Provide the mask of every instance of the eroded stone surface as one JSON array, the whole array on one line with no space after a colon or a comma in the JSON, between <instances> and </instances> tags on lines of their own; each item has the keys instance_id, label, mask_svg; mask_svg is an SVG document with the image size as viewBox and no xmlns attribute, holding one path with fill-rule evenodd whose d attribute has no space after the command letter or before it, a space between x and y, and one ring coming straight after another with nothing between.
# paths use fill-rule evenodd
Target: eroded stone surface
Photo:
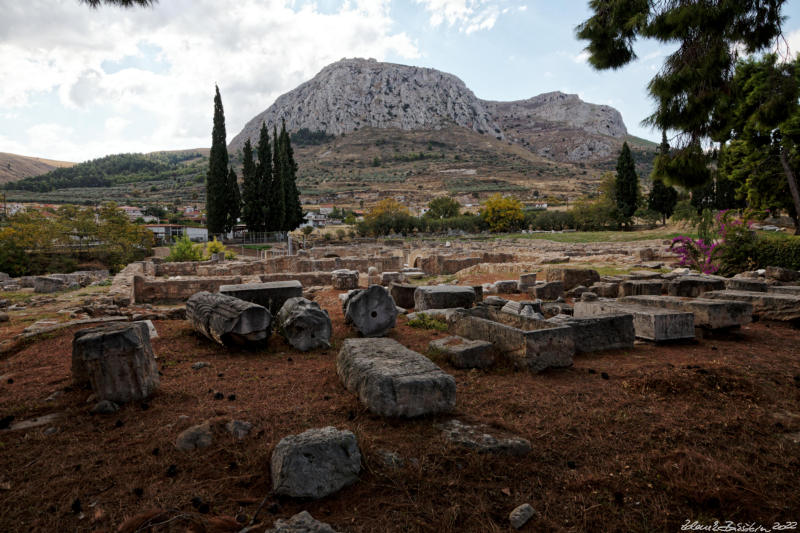
<instances>
[{"instance_id":1,"label":"eroded stone surface","mask_svg":"<svg viewBox=\"0 0 800 533\"><path fill-rule=\"evenodd\" d=\"M491 342L480 340L472 340L457 336L451 336L433 340L428 344L431 349L444 353L448 358L449 362L456 368L488 368L494 363L495 357L495 351Z\"/></svg>"},{"instance_id":2,"label":"eroded stone surface","mask_svg":"<svg viewBox=\"0 0 800 533\"><path fill-rule=\"evenodd\" d=\"M316 429L311 429L297 435L291 435L283 438L274 449L271 459L271 471L273 490L276 494L294 497L318 499L324 497L356 482L361 469L361 455L355 435L351 431L337 429L332 426Z\"/></svg>"},{"instance_id":3,"label":"eroded stone surface","mask_svg":"<svg viewBox=\"0 0 800 533\"><path fill-rule=\"evenodd\" d=\"M356 291L345 300L345 323L352 323L358 332L366 337L382 337L391 329L395 327L398 311L396 304L386 288L378 285L372 285L368 289Z\"/></svg>"},{"instance_id":4,"label":"eroded stone surface","mask_svg":"<svg viewBox=\"0 0 800 533\"><path fill-rule=\"evenodd\" d=\"M345 340L336 360L337 372L345 387L358 396L360 401L373 413L385 416L411 417L452 411L455 405L456 391L455 379L444 372L428 358L405 347L393 339L384 338L372 339L350 339Z\"/></svg>"},{"instance_id":5,"label":"eroded stone surface","mask_svg":"<svg viewBox=\"0 0 800 533\"><path fill-rule=\"evenodd\" d=\"M444 438L451 443L483 453L515 456L519 457L528 454L531 450L531 444L528 440L518 436L511 435L501 431L492 429L485 425L472 425L453 419L440 426Z\"/></svg>"},{"instance_id":6,"label":"eroded stone surface","mask_svg":"<svg viewBox=\"0 0 800 533\"><path fill-rule=\"evenodd\" d=\"M474 303L476 298L474 289L470 287L451 285L440 285L436 286L421 286L416 288L414 295L415 310L458 308L470 308Z\"/></svg>"},{"instance_id":7,"label":"eroded stone surface","mask_svg":"<svg viewBox=\"0 0 800 533\"><path fill-rule=\"evenodd\" d=\"M301 351L306 351L321 347L329 347L332 328L331 321L327 311L320 308L319 304L301 297L291 298L285 302L278 313L276 320L278 332L283 336L292 347Z\"/></svg>"}]
</instances>

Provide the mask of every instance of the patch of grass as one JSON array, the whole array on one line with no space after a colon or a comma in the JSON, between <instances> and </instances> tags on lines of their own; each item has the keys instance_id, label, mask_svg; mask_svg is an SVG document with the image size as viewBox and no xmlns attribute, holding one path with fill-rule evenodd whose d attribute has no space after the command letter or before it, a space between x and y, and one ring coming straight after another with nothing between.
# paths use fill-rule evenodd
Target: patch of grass
<instances>
[{"instance_id":1,"label":"patch of grass","mask_svg":"<svg viewBox=\"0 0 800 533\"><path fill-rule=\"evenodd\" d=\"M259 250L268 250L272 248L272 245L264 244L246 244L242 246L246 249Z\"/></svg>"},{"instance_id":2,"label":"patch of grass","mask_svg":"<svg viewBox=\"0 0 800 533\"><path fill-rule=\"evenodd\" d=\"M412 320L408 321L408 326L420 329L433 329L439 331L445 331L448 329L448 325L442 321L425 314L419 314Z\"/></svg>"}]
</instances>

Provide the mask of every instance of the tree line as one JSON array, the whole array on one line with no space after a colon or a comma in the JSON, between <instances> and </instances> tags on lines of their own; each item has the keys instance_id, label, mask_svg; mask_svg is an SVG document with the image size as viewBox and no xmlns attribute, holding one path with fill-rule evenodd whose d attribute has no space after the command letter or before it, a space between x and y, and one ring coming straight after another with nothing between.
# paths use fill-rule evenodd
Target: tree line
<instances>
[{"instance_id":1,"label":"tree line","mask_svg":"<svg viewBox=\"0 0 800 533\"><path fill-rule=\"evenodd\" d=\"M296 228L303 222L303 213L296 181L298 167L296 163L290 137L283 121L279 132L274 124L271 140L266 123L262 123L259 139L254 149L249 138L245 143L242 153L242 185L240 190L238 178L230 162L227 150L224 113L219 88L216 86L211 150L206 185L206 200L207 226L210 234L216 235L231 231L240 218L251 232L286 232Z\"/></svg>"}]
</instances>

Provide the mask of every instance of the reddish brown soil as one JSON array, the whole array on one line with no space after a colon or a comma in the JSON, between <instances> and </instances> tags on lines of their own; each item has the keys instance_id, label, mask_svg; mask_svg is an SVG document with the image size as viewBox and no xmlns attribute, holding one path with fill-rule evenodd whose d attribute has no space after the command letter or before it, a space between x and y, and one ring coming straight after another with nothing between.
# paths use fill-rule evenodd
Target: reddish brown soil
<instances>
[{"instance_id":1,"label":"reddish brown soil","mask_svg":"<svg viewBox=\"0 0 800 533\"><path fill-rule=\"evenodd\" d=\"M13 414L17 421L53 412L64 413L55 435L45 436L46 426L26 431L0 431L0 531L115 531L127 519L154 509L165 510L158 531L237 531L235 516L249 519L270 490L269 459L274 445L286 435L328 425L355 431L364 457L360 482L318 502L269 497L259 517L265 526L304 509L341 531L373 532L386 531L476 532L509 531L508 512L519 504L529 501L538 512L523 531L678 531L686 520L772 523L800 519L800 446L786 436L799 430L800 398L800 332L778 324L756 323L731 336L678 346L637 345L634 349L577 357L573 368L534 375L501 367L485 372L456 370L440 359L435 360L458 380L457 418L514 432L532 441L533 451L525 458L483 456L445 444L434 425L450 417L392 420L370 415L337 380L334 359L343 338L354 334L344 326L335 292L317 296L334 320L334 348L300 354L274 335L266 351L227 350L195 335L184 321L160 321L155 324L161 337L153 342L163 375L159 392L145 404L127 405L114 415L91 416L88 392L70 387L71 330L60 332L0 361L0 418ZM174 448L175 436L187 427L212 418L246 420L255 424L252 433L240 443L221 430L210 448L186 453ZM445 333L412 329L401 319L391 336L413 349L425 353L429 340ZM384 464L378 450L396 450L406 462L397 470ZM195 361L209 361L212 366L195 371L190 368ZM50 402L45 399L59 390L62 394Z\"/></svg>"}]
</instances>

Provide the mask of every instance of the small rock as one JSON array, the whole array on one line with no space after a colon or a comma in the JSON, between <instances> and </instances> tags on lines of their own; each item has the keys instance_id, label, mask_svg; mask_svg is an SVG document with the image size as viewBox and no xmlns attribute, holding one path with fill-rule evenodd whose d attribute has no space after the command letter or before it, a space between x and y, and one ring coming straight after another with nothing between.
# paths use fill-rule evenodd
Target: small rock
<instances>
[{"instance_id":1,"label":"small rock","mask_svg":"<svg viewBox=\"0 0 800 533\"><path fill-rule=\"evenodd\" d=\"M202 424L190 427L179 434L176 440L176 447L181 450L188 451L209 446L213 443L213 437L210 425L207 421Z\"/></svg>"},{"instance_id":2,"label":"small rock","mask_svg":"<svg viewBox=\"0 0 800 533\"><path fill-rule=\"evenodd\" d=\"M0 323L4 322L8 322L10 319L9 315L8 314L4 312L0 312Z\"/></svg>"},{"instance_id":3,"label":"small rock","mask_svg":"<svg viewBox=\"0 0 800 533\"><path fill-rule=\"evenodd\" d=\"M199 370L203 368L211 366L210 363L202 361L192 363L191 368L194 370Z\"/></svg>"},{"instance_id":4,"label":"small rock","mask_svg":"<svg viewBox=\"0 0 800 533\"><path fill-rule=\"evenodd\" d=\"M119 410L119 406L115 403L108 400L102 400L93 407L90 412L93 414L111 414L116 412Z\"/></svg>"},{"instance_id":5,"label":"small rock","mask_svg":"<svg viewBox=\"0 0 800 533\"><path fill-rule=\"evenodd\" d=\"M383 462L387 467L394 468L401 468L404 464L403 458L395 452L388 450L378 450L377 454L381 458Z\"/></svg>"},{"instance_id":6,"label":"small rock","mask_svg":"<svg viewBox=\"0 0 800 533\"><path fill-rule=\"evenodd\" d=\"M225 426L226 430L238 440L244 439L250 432L253 426L251 423L245 421L235 420L230 420Z\"/></svg>"},{"instance_id":7,"label":"small rock","mask_svg":"<svg viewBox=\"0 0 800 533\"><path fill-rule=\"evenodd\" d=\"M306 511L302 511L287 520L279 519L274 523L274 527L266 531L266 533L337 533L329 524L314 519L312 515Z\"/></svg>"},{"instance_id":8,"label":"small rock","mask_svg":"<svg viewBox=\"0 0 800 533\"><path fill-rule=\"evenodd\" d=\"M54 435L55 434L59 432L59 428L52 426L50 427L49 427L43 431L43 435L48 436Z\"/></svg>"},{"instance_id":9,"label":"small rock","mask_svg":"<svg viewBox=\"0 0 800 533\"><path fill-rule=\"evenodd\" d=\"M525 503L512 510L509 516L510 523L515 529L519 529L525 525L533 516L535 512L531 504Z\"/></svg>"}]
</instances>

